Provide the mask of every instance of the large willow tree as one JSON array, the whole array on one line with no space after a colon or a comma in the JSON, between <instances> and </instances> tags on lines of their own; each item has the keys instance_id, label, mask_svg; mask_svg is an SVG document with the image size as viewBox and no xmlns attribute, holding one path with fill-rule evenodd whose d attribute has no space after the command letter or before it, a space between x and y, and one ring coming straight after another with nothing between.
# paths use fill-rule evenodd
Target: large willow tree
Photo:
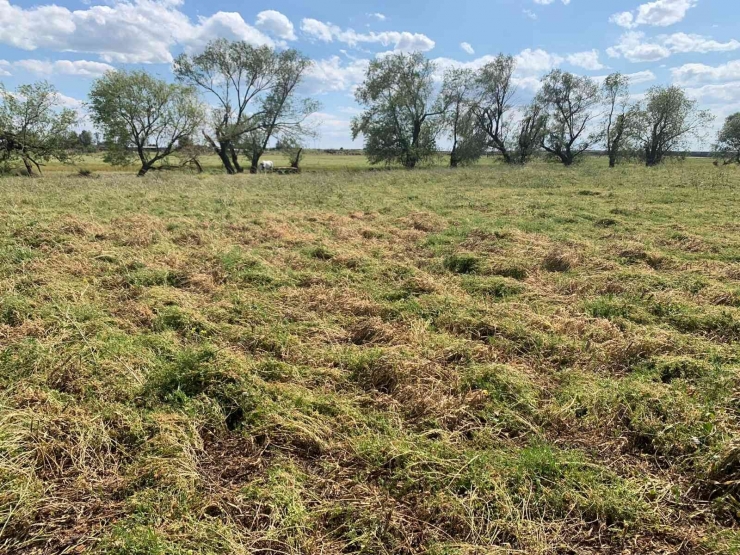
<instances>
[{"instance_id":1,"label":"large willow tree","mask_svg":"<svg viewBox=\"0 0 740 555\"><path fill-rule=\"evenodd\" d=\"M319 109L318 102L299 98L298 89L312 63L309 59L292 49L278 52L266 46L256 47L245 42L220 39L208 44L202 53L195 55L182 54L175 60L174 73L180 81L197 87L208 96L208 100L216 106L212 112L210 129L202 134L219 157L228 174L240 173L244 170L239 159L240 153L245 151L249 157L251 170L256 171L259 158L271 139L278 135L297 136L310 132L306 122L308 117Z\"/></svg>"},{"instance_id":2,"label":"large willow tree","mask_svg":"<svg viewBox=\"0 0 740 555\"><path fill-rule=\"evenodd\" d=\"M407 168L413 168L420 162L433 156L436 152L436 137L443 128L446 107L441 105L435 91L434 80L435 64L419 53L410 54L396 53L372 61L369 65L364 82L357 89L355 95L357 102L364 107L364 111L352 121L352 139L363 136L366 155L371 163L399 163Z\"/></svg>"}]
</instances>

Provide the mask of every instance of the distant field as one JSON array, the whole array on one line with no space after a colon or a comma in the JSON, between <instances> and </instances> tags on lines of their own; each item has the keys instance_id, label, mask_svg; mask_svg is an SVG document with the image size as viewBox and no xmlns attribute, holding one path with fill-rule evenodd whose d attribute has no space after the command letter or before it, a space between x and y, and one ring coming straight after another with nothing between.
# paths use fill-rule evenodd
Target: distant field
<instances>
[{"instance_id":1,"label":"distant field","mask_svg":"<svg viewBox=\"0 0 740 555\"><path fill-rule=\"evenodd\" d=\"M69 168L40 179L0 178L0 553L247 554L730 554L740 552L740 171L696 159L655 169L629 165L610 172L599 158L569 170L553 164L382 172L308 172L295 176L156 173L143 178L107 172L96 178L69 177ZM306 157L305 168L344 168L365 163L362 157Z\"/></svg>"},{"instance_id":2,"label":"distant field","mask_svg":"<svg viewBox=\"0 0 740 555\"><path fill-rule=\"evenodd\" d=\"M357 155L334 155L311 151L306 154L301 166L307 171L321 170L325 171L339 169L365 169L370 167L365 157ZM73 173L79 169L83 168L98 172L112 172L135 173L141 165L133 165L129 167L113 166L103 161L103 154L88 154L77 157L71 165L67 164L51 163L42 170L46 172L56 173L60 172ZM215 155L207 155L199 158L206 173L216 173L222 171L220 159ZM284 155L275 153L268 153L262 158L274 161L277 166L289 166L288 160ZM249 161L245 159L240 162L248 169Z\"/></svg>"},{"instance_id":3,"label":"distant field","mask_svg":"<svg viewBox=\"0 0 740 555\"><path fill-rule=\"evenodd\" d=\"M301 163L302 170L310 172L321 171L340 171L367 170L373 168L382 169L386 167L382 164L371 166L364 156L352 154L329 154L325 152L308 150ZM43 173L60 173L71 174L75 173L80 169L86 169L96 172L136 173L140 166L135 164L128 167L113 166L103 161L103 153L82 155L75 158L72 164L63 164L51 162L43 168ZM205 173L219 173L223 172L220 160L217 155L207 155L200 158ZM289 166L289 160L280 153L268 152L261 159L274 161L276 166ZM425 165L428 167L446 167L449 163L449 155L440 154L437 158ZM501 163L497 157L484 157L477 163L475 167L496 165ZM688 159L685 164L697 163L711 166L711 159ZM598 162L588 159L587 164L596 166L606 163L604 159L599 158ZM241 162L248 172L249 161L242 158ZM174 159L173 164L177 163Z\"/></svg>"}]
</instances>

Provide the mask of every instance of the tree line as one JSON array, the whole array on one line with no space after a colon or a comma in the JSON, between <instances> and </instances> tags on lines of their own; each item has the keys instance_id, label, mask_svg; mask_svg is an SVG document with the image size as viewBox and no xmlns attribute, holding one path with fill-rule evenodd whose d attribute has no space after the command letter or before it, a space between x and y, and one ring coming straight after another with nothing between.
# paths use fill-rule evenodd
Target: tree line
<instances>
[{"instance_id":1,"label":"tree line","mask_svg":"<svg viewBox=\"0 0 740 555\"><path fill-rule=\"evenodd\" d=\"M371 163L397 163L411 169L437 154L437 141L444 137L451 145L449 164L453 167L473 163L486 153L498 153L507 164L523 164L542 152L570 167L588 151L602 145L612 167L624 160L640 158L650 167L661 163L667 155L684 149L692 138L700 137L713 117L677 86L652 87L640 102L630 102L629 77L615 72L602 82L554 69L541 79L539 91L527 105L516 106L516 59L502 54L479 69L448 69L439 82L437 65L420 53L396 53L372 61L354 96L364 111L351 122L352 138L363 137L365 153ZM278 143L297 168L303 152L301 144L316 134L308 119L321 108L317 101L300 95L300 86L313 62L292 48L281 52L240 41L218 40L210 42L200 55L181 54L174 63L175 82L167 82L145 71L110 71L93 82L86 107L103 140L105 160L117 166L140 162L139 176L173 162L200 167L198 158L205 148L218 156L226 173L257 172L259 160L272 141ZM63 106L54 86L42 81L7 92L0 84L0 170L22 163L28 176L41 172L41 167L51 160L69 162L76 153L94 150L91 132L76 133L77 112ZM740 113L728 117L713 147L723 163L740 163Z\"/></svg>"},{"instance_id":2,"label":"tree line","mask_svg":"<svg viewBox=\"0 0 740 555\"><path fill-rule=\"evenodd\" d=\"M217 154L226 172L232 174L257 170L259 160L271 141L278 140L297 165L302 153L300 143L315 133L307 118L319 109L319 102L299 95L299 86L313 62L292 48L279 52L267 47L255 47L245 42L220 39L211 42L197 55L181 54L174 63L175 82L168 82L145 71L109 71L92 83L87 106L92 122L102 134L106 161L115 165L129 165L139 160L139 176L174 159L180 160L181 165L193 164L199 167L198 156L204 146ZM72 130L78 122L76 111L61 106L60 97L49 83L42 82L34 85L23 85L13 93L0 88L0 164L6 167L21 161L29 175L41 172L41 165L53 159L67 163L78 148L72 137L80 138Z\"/></svg>"},{"instance_id":3,"label":"tree line","mask_svg":"<svg viewBox=\"0 0 740 555\"><path fill-rule=\"evenodd\" d=\"M356 100L365 110L352 121L352 138L364 137L365 152L371 163L398 163L409 169L437 154L437 141L441 136L451 144L449 164L454 167L475 162L486 153L497 152L507 164L524 164L534 156L543 153L567 166L574 164L588 151L600 147L607 152L610 168L627 159L640 159L648 166L658 165L670 154L685 150L692 139L701 138L714 117L678 86L657 86L649 89L642 100L631 103L628 76L618 73L610 74L603 82L555 69L541 78L539 91L528 104L516 107L516 58L501 54L478 70L453 68L444 72L441 87L434 82L439 68L421 53L408 54L396 53L371 61L363 83L355 91ZM713 148L716 154L727 163L740 162L740 113L728 118Z\"/></svg>"}]
</instances>

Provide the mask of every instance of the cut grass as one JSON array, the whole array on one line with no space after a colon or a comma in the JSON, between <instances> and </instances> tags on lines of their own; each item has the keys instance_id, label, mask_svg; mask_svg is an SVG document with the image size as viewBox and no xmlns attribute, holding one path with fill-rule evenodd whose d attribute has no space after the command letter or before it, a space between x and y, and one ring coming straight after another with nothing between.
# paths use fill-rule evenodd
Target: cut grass
<instances>
[{"instance_id":1,"label":"cut grass","mask_svg":"<svg viewBox=\"0 0 740 555\"><path fill-rule=\"evenodd\" d=\"M375 172L341 171L339 158L334 172L284 176L154 174L143 179L108 173L84 180L65 173L31 181L9 177L0 184L0 553L190 554L307 553L738 553L739 539L740 292L737 171L694 160L651 170L629 165L610 172L597 158L569 170L553 165Z\"/></svg>"}]
</instances>

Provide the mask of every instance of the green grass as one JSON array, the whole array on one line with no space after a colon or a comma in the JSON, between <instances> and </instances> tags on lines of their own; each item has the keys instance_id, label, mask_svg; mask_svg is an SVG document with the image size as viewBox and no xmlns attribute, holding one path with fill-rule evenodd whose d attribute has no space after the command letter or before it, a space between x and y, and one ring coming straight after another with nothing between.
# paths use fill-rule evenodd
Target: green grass
<instances>
[{"instance_id":1,"label":"green grass","mask_svg":"<svg viewBox=\"0 0 740 555\"><path fill-rule=\"evenodd\" d=\"M4 178L0 185L0 552L133 554L364 553L370 554L587 553L740 553L740 226L740 170L697 159L653 169L628 165L609 172L603 160L591 159L573 169L540 162L521 169L488 164L467 169L355 172L343 156L308 157L302 176L155 173L142 179L92 166L98 178L80 177L68 167L39 179Z\"/></svg>"}]
</instances>

